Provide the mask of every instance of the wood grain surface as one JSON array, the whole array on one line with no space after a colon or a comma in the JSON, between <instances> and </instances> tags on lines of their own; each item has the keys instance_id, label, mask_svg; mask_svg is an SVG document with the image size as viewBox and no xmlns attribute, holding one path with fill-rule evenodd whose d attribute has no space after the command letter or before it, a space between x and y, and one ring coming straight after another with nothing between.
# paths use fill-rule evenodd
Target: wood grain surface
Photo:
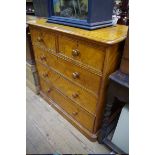
<instances>
[{"instance_id":1,"label":"wood grain surface","mask_svg":"<svg viewBox=\"0 0 155 155\"><path fill-rule=\"evenodd\" d=\"M106 94L109 81L108 77L112 73L119 67L122 52L123 42L126 36L128 27L126 26L118 25L114 26L91 31L81 29L72 27L55 24L48 23L43 19L33 21L29 22L30 30L32 35L32 39L33 47L35 55L35 59L37 63L37 67L40 78L40 83L41 87L40 92L44 99L60 113L83 133L87 137L92 141L96 140L96 137L101 125L103 113L104 111Z\"/></svg>"},{"instance_id":2,"label":"wood grain surface","mask_svg":"<svg viewBox=\"0 0 155 155\"><path fill-rule=\"evenodd\" d=\"M119 25L103 28L91 31L77 28L73 27L56 24L47 23L46 21L48 21L45 19L38 19L40 20L35 20L27 22L29 25L38 26L48 29L53 30L55 32L65 33L69 35L76 36L82 38L87 39L98 42L105 44L114 44L118 43L122 41L126 38L127 32L128 27L123 25Z\"/></svg>"},{"instance_id":3,"label":"wood grain surface","mask_svg":"<svg viewBox=\"0 0 155 155\"><path fill-rule=\"evenodd\" d=\"M90 44L89 42L77 40L70 37L68 37L64 35L60 36L59 36L58 40L59 42L59 46L58 50L60 53L61 54L69 57L76 61L81 62L88 65L90 67L92 67L100 71L102 71L103 67L103 63L105 56L105 47L103 46L98 46L94 44ZM95 54L95 59L94 57ZM77 51L77 55L76 53Z\"/></svg>"},{"instance_id":4,"label":"wood grain surface","mask_svg":"<svg viewBox=\"0 0 155 155\"><path fill-rule=\"evenodd\" d=\"M36 62L36 64L39 76L41 77L50 83L51 86L55 87L64 94L72 100L78 104L86 110L92 114L95 115L96 108L97 104L97 97L86 91L80 87L69 81L65 79L59 74L51 70L50 70L45 66L38 62ZM91 103L90 101L91 99Z\"/></svg>"},{"instance_id":5,"label":"wood grain surface","mask_svg":"<svg viewBox=\"0 0 155 155\"><path fill-rule=\"evenodd\" d=\"M55 102L63 109L69 114L83 126L88 129L88 130L92 132L93 128L94 120L96 118L84 110L79 106L76 104L75 104L70 100L53 87L49 86L49 84L44 81L44 80L40 78L40 83L41 89L45 94L46 95L50 98Z\"/></svg>"},{"instance_id":6,"label":"wood grain surface","mask_svg":"<svg viewBox=\"0 0 155 155\"><path fill-rule=\"evenodd\" d=\"M63 59L59 58L56 56L50 53L51 52L43 51L42 49L35 47L34 47L36 59L36 61L40 61L44 64L48 65L50 69L51 68L57 70L59 72L70 79L76 83L78 83L83 86L89 89L95 93L96 94L98 94L99 89L99 85L101 78L100 76L93 74L90 72L70 63L71 62L66 61ZM80 74L79 75L79 77L75 78L73 78L73 74L76 73ZM91 82L94 81L93 83Z\"/></svg>"}]
</instances>

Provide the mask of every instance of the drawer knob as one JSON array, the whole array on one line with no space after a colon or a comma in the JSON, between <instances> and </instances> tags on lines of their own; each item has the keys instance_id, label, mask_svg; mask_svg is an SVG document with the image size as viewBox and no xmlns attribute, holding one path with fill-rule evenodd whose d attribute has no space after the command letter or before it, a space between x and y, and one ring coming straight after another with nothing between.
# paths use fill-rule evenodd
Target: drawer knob
<instances>
[{"instance_id":1,"label":"drawer knob","mask_svg":"<svg viewBox=\"0 0 155 155\"><path fill-rule=\"evenodd\" d=\"M43 73L43 77L45 78L48 77L48 73Z\"/></svg>"},{"instance_id":2,"label":"drawer knob","mask_svg":"<svg viewBox=\"0 0 155 155\"><path fill-rule=\"evenodd\" d=\"M76 98L80 96L76 93L73 93L72 96L74 98Z\"/></svg>"},{"instance_id":3,"label":"drawer knob","mask_svg":"<svg viewBox=\"0 0 155 155\"><path fill-rule=\"evenodd\" d=\"M72 75L73 78L75 79L79 78L80 74L78 72L74 72Z\"/></svg>"},{"instance_id":4,"label":"drawer knob","mask_svg":"<svg viewBox=\"0 0 155 155\"><path fill-rule=\"evenodd\" d=\"M77 57L75 56L79 56L80 52L77 50L72 50L72 56Z\"/></svg>"},{"instance_id":5,"label":"drawer knob","mask_svg":"<svg viewBox=\"0 0 155 155\"><path fill-rule=\"evenodd\" d=\"M41 36L40 38L39 36L37 39L38 42L41 42L42 40Z\"/></svg>"},{"instance_id":6,"label":"drawer knob","mask_svg":"<svg viewBox=\"0 0 155 155\"><path fill-rule=\"evenodd\" d=\"M74 116L78 115L78 112L74 112L72 113Z\"/></svg>"},{"instance_id":7,"label":"drawer knob","mask_svg":"<svg viewBox=\"0 0 155 155\"><path fill-rule=\"evenodd\" d=\"M47 93L50 93L51 91L50 87L47 91Z\"/></svg>"},{"instance_id":8,"label":"drawer knob","mask_svg":"<svg viewBox=\"0 0 155 155\"><path fill-rule=\"evenodd\" d=\"M41 56L40 58L43 62L43 60L46 61L46 57L45 56Z\"/></svg>"}]
</instances>

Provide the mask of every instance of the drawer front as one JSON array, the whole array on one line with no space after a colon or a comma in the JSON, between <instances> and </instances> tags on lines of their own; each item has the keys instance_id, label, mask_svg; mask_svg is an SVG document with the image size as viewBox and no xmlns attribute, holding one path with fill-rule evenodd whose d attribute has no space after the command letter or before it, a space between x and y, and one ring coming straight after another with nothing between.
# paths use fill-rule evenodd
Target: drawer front
<instances>
[{"instance_id":1,"label":"drawer front","mask_svg":"<svg viewBox=\"0 0 155 155\"><path fill-rule=\"evenodd\" d=\"M48 30L39 28L30 27L31 36L33 44L44 47L45 48L49 49L53 51L56 51L56 37L54 33Z\"/></svg>"},{"instance_id":2,"label":"drawer front","mask_svg":"<svg viewBox=\"0 0 155 155\"><path fill-rule=\"evenodd\" d=\"M61 54L71 58L82 63L86 64L88 66L100 71L102 71L103 67L104 60L105 56L105 48L103 47L97 46L99 45L89 43L84 41L80 41L73 39L68 38L70 37L64 36L59 36L58 39L59 46L59 50L58 50L60 53Z\"/></svg>"},{"instance_id":3,"label":"drawer front","mask_svg":"<svg viewBox=\"0 0 155 155\"><path fill-rule=\"evenodd\" d=\"M98 94L100 83L101 77L90 72L71 63L67 61L60 58L54 58L57 56L53 56L51 53L47 52L46 53L47 63L49 67L51 67L55 69L70 79L74 82L79 84L85 87L85 88L90 90L96 94Z\"/></svg>"},{"instance_id":4,"label":"drawer front","mask_svg":"<svg viewBox=\"0 0 155 155\"><path fill-rule=\"evenodd\" d=\"M50 98L56 103L63 109L72 117L79 122L79 123L90 131L92 132L93 130L93 126L95 117L94 117L77 105L76 105L70 100L54 89L54 88L48 86L50 85L45 82L45 81L40 78L40 82L41 90Z\"/></svg>"},{"instance_id":5,"label":"drawer front","mask_svg":"<svg viewBox=\"0 0 155 155\"><path fill-rule=\"evenodd\" d=\"M48 52L43 50L40 48L36 46L33 46L35 58L36 61L40 61L41 63L46 65L50 64L52 66L50 67L56 68L58 61L58 60L57 56L49 54L51 55L49 56Z\"/></svg>"},{"instance_id":6,"label":"drawer front","mask_svg":"<svg viewBox=\"0 0 155 155\"><path fill-rule=\"evenodd\" d=\"M41 61L42 63L47 65L46 55L45 52L38 48L39 47L33 46L35 58L35 60Z\"/></svg>"},{"instance_id":7,"label":"drawer front","mask_svg":"<svg viewBox=\"0 0 155 155\"><path fill-rule=\"evenodd\" d=\"M51 70L50 70L46 67L39 63L36 63L37 69L40 77L41 77L47 81L49 81L51 84L52 85L58 89L64 94L89 112L93 114L95 114L97 101L97 98L93 95L87 92L87 91L63 78L61 75Z\"/></svg>"}]
</instances>

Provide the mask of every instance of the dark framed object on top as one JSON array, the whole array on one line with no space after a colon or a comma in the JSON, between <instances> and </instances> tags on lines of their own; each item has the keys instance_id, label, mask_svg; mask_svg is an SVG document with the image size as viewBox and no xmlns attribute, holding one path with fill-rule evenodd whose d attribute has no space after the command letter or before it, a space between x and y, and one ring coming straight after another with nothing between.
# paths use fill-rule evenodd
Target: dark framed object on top
<instances>
[{"instance_id":1,"label":"dark framed object on top","mask_svg":"<svg viewBox=\"0 0 155 155\"><path fill-rule=\"evenodd\" d=\"M57 23L61 24L66 25L87 29L95 29L112 25L112 17L114 0L49 0L48 3L48 11L49 13L48 22Z\"/></svg>"},{"instance_id":2,"label":"dark framed object on top","mask_svg":"<svg viewBox=\"0 0 155 155\"><path fill-rule=\"evenodd\" d=\"M39 17L43 17L48 18L49 13L48 12L48 8L49 0L33 0L33 4L35 11L35 16Z\"/></svg>"}]
</instances>

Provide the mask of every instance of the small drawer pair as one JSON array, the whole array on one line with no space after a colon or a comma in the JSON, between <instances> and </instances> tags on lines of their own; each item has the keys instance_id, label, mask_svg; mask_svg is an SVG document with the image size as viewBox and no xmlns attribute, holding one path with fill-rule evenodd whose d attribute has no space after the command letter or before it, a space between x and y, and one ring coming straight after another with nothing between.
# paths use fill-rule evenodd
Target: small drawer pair
<instances>
[{"instance_id":1,"label":"small drawer pair","mask_svg":"<svg viewBox=\"0 0 155 155\"><path fill-rule=\"evenodd\" d=\"M62 94L59 92L53 87L49 86L49 84L45 82L45 81L41 79L43 78L40 78L40 83L41 91L45 94L55 102L63 109L72 117L84 127L88 129L88 130L92 132L93 130L93 126L95 118L95 117L90 114L79 106L75 104L70 100Z\"/></svg>"},{"instance_id":2,"label":"small drawer pair","mask_svg":"<svg viewBox=\"0 0 155 155\"><path fill-rule=\"evenodd\" d=\"M70 59L77 62L78 63L93 69L96 71L101 72L103 71L103 66L105 55L106 47L93 43L92 45L91 43L86 41L73 38L66 35L63 35L58 33L57 36L58 36L57 38L55 33L48 30L41 28L31 28L31 35L33 43L43 47L49 50L56 52L61 55ZM56 47L56 41L58 45L57 49Z\"/></svg>"}]
</instances>

